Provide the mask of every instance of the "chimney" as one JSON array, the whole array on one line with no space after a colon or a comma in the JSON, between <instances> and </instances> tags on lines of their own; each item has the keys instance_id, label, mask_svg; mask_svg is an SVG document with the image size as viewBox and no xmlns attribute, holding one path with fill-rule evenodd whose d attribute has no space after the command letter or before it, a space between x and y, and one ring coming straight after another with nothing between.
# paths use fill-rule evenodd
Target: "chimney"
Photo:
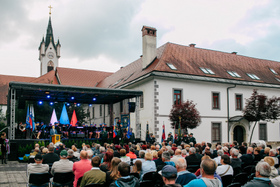
<instances>
[{"instance_id":1,"label":"chimney","mask_svg":"<svg viewBox=\"0 0 280 187\"><path fill-rule=\"evenodd\" d=\"M156 57L156 46L157 48L156 41L156 29L151 27L143 26L141 32L142 30L142 56L143 54L142 59L142 68L145 69Z\"/></svg>"},{"instance_id":2,"label":"chimney","mask_svg":"<svg viewBox=\"0 0 280 187\"><path fill-rule=\"evenodd\" d=\"M233 52L230 54L235 54L236 56L237 52Z\"/></svg>"},{"instance_id":3,"label":"chimney","mask_svg":"<svg viewBox=\"0 0 280 187\"><path fill-rule=\"evenodd\" d=\"M190 46L188 47L195 47L196 44L192 43L188 45Z\"/></svg>"}]
</instances>

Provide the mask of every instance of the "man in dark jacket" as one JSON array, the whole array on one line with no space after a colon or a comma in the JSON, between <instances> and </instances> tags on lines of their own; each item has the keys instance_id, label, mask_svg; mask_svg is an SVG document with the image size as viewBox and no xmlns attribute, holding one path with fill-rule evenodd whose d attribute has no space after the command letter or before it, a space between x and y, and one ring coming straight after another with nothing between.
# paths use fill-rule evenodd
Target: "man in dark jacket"
<instances>
[{"instance_id":1,"label":"man in dark jacket","mask_svg":"<svg viewBox=\"0 0 280 187\"><path fill-rule=\"evenodd\" d=\"M254 158L253 153L253 149L252 147L248 147L247 150L247 154L242 155L240 158L242 160L243 164L243 168L249 165L253 164Z\"/></svg>"},{"instance_id":2,"label":"man in dark jacket","mask_svg":"<svg viewBox=\"0 0 280 187\"><path fill-rule=\"evenodd\" d=\"M124 162L120 162L118 166L118 172L121 177L117 179L117 180L110 184L110 187L132 187L130 186L136 187L140 187L140 185L139 181L136 177L128 175L130 174L130 165Z\"/></svg>"},{"instance_id":3,"label":"man in dark jacket","mask_svg":"<svg viewBox=\"0 0 280 187\"><path fill-rule=\"evenodd\" d=\"M188 165L200 165L201 161L201 157L197 155L196 154L196 149L193 147L192 146L189 150L189 156L185 157L186 160Z\"/></svg>"},{"instance_id":4,"label":"man in dark jacket","mask_svg":"<svg viewBox=\"0 0 280 187\"><path fill-rule=\"evenodd\" d=\"M43 156L43 164L47 164L52 165L55 161L59 161L60 160L59 156L55 153L54 152L54 147L50 145L48 148L48 153Z\"/></svg>"},{"instance_id":5,"label":"man in dark jacket","mask_svg":"<svg viewBox=\"0 0 280 187\"><path fill-rule=\"evenodd\" d=\"M269 178L271 170L271 168L269 164L265 162L259 162L256 167L255 178L249 182L248 182L243 186L246 187L270 187L274 186Z\"/></svg>"}]
</instances>

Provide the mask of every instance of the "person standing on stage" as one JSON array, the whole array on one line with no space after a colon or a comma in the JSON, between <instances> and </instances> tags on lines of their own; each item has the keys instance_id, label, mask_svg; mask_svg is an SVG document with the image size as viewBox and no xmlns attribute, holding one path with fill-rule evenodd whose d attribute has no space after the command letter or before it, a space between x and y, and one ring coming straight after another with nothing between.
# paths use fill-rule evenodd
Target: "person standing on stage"
<instances>
[{"instance_id":1,"label":"person standing on stage","mask_svg":"<svg viewBox=\"0 0 280 187\"><path fill-rule=\"evenodd\" d=\"M53 135L57 134L57 130L55 129L55 125L53 125L51 130L50 131L50 142L52 142L52 135Z\"/></svg>"},{"instance_id":2,"label":"person standing on stage","mask_svg":"<svg viewBox=\"0 0 280 187\"><path fill-rule=\"evenodd\" d=\"M1 151L2 155L1 154L2 160L2 164L5 164L3 163L7 164L6 159L7 148L6 147L6 133L4 132L2 132L0 140Z\"/></svg>"},{"instance_id":3,"label":"person standing on stage","mask_svg":"<svg viewBox=\"0 0 280 187\"><path fill-rule=\"evenodd\" d=\"M190 136L189 141L194 143L193 144L194 146L196 144L196 140L193 136L193 133L190 133Z\"/></svg>"},{"instance_id":4,"label":"person standing on stage","mask_svg":"<svg viewBox=\"0 0 280 187\"><path fill-rule=\"evenodd\" d=\"M107 130L106 132L106 127L103 127L103 130L100 134L101 140L103 145L107 140L108 136Z\"/></svg>"},{"instance_id":5,"label":"person standing on stage","mask_svg":"<svg viewBox=\"0 0 280 187\"><path fill-rule=\"evenodd\" d=\"M133 129L131 128L130 143L131 141L134 145L135 141L135 134L133 133Z\"/></svg>"}]
</instances>

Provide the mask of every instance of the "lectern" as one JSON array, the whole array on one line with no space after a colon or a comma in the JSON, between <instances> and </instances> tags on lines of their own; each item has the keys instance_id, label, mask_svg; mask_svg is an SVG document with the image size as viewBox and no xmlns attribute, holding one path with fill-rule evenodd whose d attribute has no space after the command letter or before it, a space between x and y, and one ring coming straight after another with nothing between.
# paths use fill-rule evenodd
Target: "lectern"
<instances>
[{"instance_id":1,"label":"lectern","mask_svg":"<svg viewBox=\"0 0 280 187\"><path fill-rule=\"evenodd\" d=\"M60 134L56 134L51 136L52 138L52 143L54 144L58 142L60 142Z\"/></svg>"}]
</instances>

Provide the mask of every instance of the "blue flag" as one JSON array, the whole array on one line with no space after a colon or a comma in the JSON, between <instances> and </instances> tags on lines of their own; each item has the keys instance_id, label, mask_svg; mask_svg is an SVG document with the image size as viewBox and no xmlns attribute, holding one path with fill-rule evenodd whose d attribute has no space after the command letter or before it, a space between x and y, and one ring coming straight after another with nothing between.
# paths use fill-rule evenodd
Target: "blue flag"
<instances>
[{"instance_id":1,"label":"blue flag","mask_svg":"<svg viewBox=\"0 0 280 187\"><path fill-rule=\"evenodd\" d=\"M130 121L128 119L127 132L127 138L129 139L132 134L130 126Z\"/></svg>"},{"instance_id":2,"label":"blue flag","mask_svg":"<svg viewBox=\"0 0 280 187\"><path fill-rule=\"evenodd\" d=\"M29 109L29 105L27 106L27 110L26 123L26 129L30 129L29 119L30 115Z\"/></svg>"}]
</instances>

